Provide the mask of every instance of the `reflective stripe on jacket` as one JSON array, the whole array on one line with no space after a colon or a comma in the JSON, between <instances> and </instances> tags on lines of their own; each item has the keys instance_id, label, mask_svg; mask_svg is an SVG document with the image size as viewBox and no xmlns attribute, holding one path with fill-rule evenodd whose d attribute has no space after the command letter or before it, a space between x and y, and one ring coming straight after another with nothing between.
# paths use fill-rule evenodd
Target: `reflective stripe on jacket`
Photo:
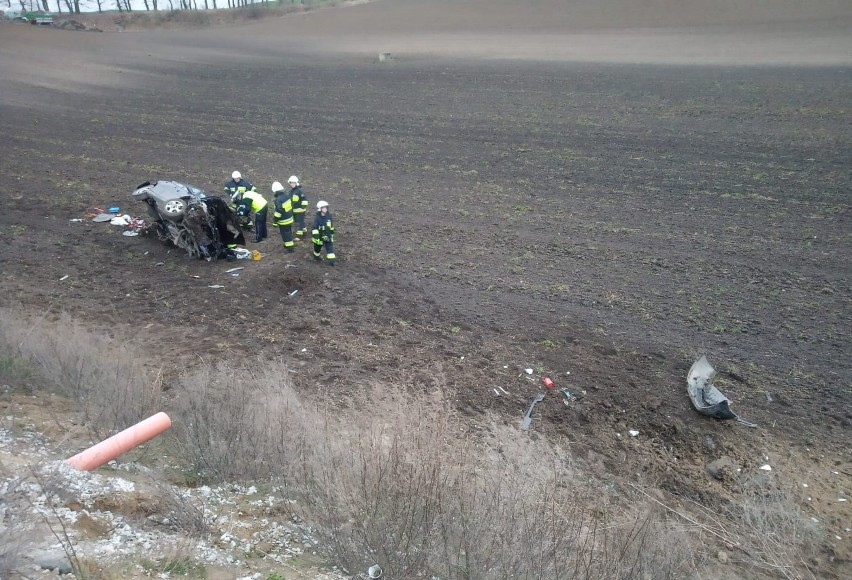
<instances>
[{"instance_id":1,"label":"reflective stripe on jacket","mask_svg":"<svg viewBox=\"0 0 852 580\"><path fill-rule=\"evenodd\" d=\"M275 210L273 214L273 224L277 226L285 226L293 224L294 220L293 215L293 210L291 198L288 194L281 192L275 197L274 204Z\"/></svg>"},{"instance_id":2,"label":"reflective stripe on jacket","mask_svg":"<svg viewBox=\"0 0 852 580\"><path fill-rule=\"evenodd\" d=\"M309 202L305 193L300 185L298 185L291 189L291 196L292 204L294 213L304 213L307 209Z\"/></svg>"}]
</instances>

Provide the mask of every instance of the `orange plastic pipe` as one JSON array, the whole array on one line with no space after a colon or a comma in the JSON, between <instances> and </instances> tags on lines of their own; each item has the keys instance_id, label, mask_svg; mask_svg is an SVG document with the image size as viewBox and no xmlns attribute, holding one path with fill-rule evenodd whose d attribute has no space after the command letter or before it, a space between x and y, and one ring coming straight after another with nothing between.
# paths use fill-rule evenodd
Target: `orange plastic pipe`
<instances>
[{"instance_id":1,"label":"orange plastic pipe","mask_svg":"<svg viewBox=\"0 0 852 580\"><path fill-rule=\"evenodd\" d=\"M154 438L167 430L171 427L171 420L166 413L160 412L120 432L66 460L69 465L78 469L88 471L94 470L130 450Z\"/></svg>"}]
</instances>

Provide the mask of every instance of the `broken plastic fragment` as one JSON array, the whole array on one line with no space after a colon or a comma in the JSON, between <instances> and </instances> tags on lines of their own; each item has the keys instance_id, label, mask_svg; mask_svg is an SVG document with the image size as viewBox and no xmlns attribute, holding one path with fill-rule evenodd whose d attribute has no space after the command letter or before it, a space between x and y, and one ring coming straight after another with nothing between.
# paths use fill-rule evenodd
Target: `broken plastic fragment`
<instances>
[{"instance_id":1,"label":"broken plastic fragment","mask_svg":"<svg viewBox=\"0 0 852 580\"><path fill-rule=\"evenodd\" d=\"M289 297L293 297L298 291L298 289L296 289L294 290L288 294Z\"/></svg>"},{"instance_id":2,"label":"broken plastic fragment","mask_svg":"<svg viewBox=\"0 0 852 580\"><path fill-rule=\"evenodd\" d=\"M62 281L68 278L69 276L70 275L66 275L62 277L61 276L60 281Z\"/></svg>"},{"instance_id":3,"label":"broken plastic fragment","mask_svg":"<svg viewBox=\"0 0 852 580\"><path fill-rule=\"evenodd\" d=\"M636 437L640 432L636 430L629 430L628 432L631 437Z\"/></svg>"},{"instance_id":4,"label":"broken plastic fragment","mask_svg":"<svg viewBox=\"0 0 852 580\"><path fill-rule=\"evenodd\" d=\"M210 285L207 287L215 289L224 288L224 286L222 285Z\"/></svg>"},{"instance_id":5,"label":"broken plastic fragment","mask_svg":"<svg viewBox=\"0 0 852 580\"><path fill-rule=\"evenodd\" d=\"M772 469L770 465L766 464L761 466L760 465L759 469L765 471L771 471Z\"/></svg>"},{"instance_id":6,"label":"broken plastic fragment","mask_svg":"<svg viewBox=\"0 0 852 580\"><path fill-rule=\"evenodd\" d=\"M526 368L524 372L529 375L533 374L533 369L531 368Z\"/></svg>"}]
</instances>

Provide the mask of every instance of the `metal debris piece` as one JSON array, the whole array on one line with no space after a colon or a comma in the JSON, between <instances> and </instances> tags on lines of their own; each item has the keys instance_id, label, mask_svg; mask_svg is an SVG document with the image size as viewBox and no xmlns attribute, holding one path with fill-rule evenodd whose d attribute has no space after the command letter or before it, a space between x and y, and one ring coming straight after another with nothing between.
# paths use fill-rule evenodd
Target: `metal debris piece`
<instances>
[{"instance_id":1,"label":"metal debris piece","mask_svg":"<svg viewBox=\"0 0 852 580\"><path fill-rule=\"evenodd\" d=\"M539 393L537 397L533 400L524 418L523 423L523 429L528 430L530 426L532 418L531 419L531 414L536 404L544 399L545 397L544 393Z\"/></svg>"},{"instance_id":2,"label":"metal debris piece","mask_svg":"<svg viewBox=\"0 0 852 580\"><path fill-rule=\"evenodd\" d=\"M288 294L289 297L293 297L298 291L298 289L296 289L294 290Z\"/></svg>"},{"instance_id":3,"label":"metal debris piece","mask_svg":"<svg viewBox=\"0 0 852 580\"><path fill-rule=\"evenodd\" d=\"M69 275L65 275L59 279L59 281L63 281L69 277Z\"/></svg>"},{"instance_id":4,"label":"metal debris piece","mask_svg":"<svg viewBox=\"0 0 852 580\"><path fill-rule=\"evenodd\" d=\"M207 287L211 288L216 289L224 288L224 286L222 285L218 285L218 284L216 285L210 285Z\"/></svg>"},{"instance_id":5,"label":"metal debris piece","mask_svg":"<svg viewBox=\"0 0 852 580\"><path fill-rule=\"evenodd\" d=\"M712 379L715 374L715 370L707 360L704 354L690 368L687 379L688 387L688 394L693 405L699 413L722 420L734 419L743 424L750 427L757 427L757 425L746 421L738 417L729 407L729 401L712 383Z\"/></svg>"},{"instance_id":6,"label":"metal debris piece","mask_svg":"<svg viewBox=\"0 0 852 580\"><path fill-rule=\"evenodd\" d=\"M226 273L230 273L244 269L244 267L236 267L226 270Z\"/></svg>"}]
</instances>

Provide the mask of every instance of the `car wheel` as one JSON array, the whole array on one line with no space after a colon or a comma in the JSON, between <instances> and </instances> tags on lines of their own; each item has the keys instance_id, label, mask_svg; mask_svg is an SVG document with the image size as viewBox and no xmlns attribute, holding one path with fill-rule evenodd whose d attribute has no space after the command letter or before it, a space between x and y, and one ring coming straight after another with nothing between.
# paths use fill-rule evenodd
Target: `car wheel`
<instances>
[{"instance_id":1,"label":"car wheel","mask_svg":"<svg viewBox=\"0 0 852 580\"><path fill-rule=\"evenodd\" d=\"M162 211L166 217L172 220L178 219L184 215L186 208L186 202L181 199L173 199L164 203L162 207Z\"/></svg>"}]
</instances>

